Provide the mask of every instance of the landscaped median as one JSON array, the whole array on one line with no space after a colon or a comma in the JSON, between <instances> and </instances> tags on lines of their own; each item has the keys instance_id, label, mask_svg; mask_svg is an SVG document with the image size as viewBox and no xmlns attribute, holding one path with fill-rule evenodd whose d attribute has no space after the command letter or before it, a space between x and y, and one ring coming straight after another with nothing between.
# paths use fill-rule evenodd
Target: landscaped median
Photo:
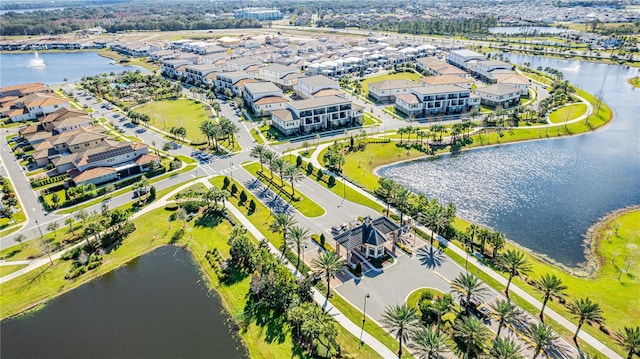
<instances>
[{"instance_id":1,"label":"landscaped median","mask_svg":"<svg viewBox=\"0 0 640 359\"><path fill-rule=\"evenodd\" d=\"M312 218L321 216L326 213L325 209L314 202L299 191L295 192L289 183L284 181L274 172L267 174L262 171L259 163L243 164L243 168L264 183L268 188L288 202L300 212L304 216Z\"/></svg>"}]
</instances>

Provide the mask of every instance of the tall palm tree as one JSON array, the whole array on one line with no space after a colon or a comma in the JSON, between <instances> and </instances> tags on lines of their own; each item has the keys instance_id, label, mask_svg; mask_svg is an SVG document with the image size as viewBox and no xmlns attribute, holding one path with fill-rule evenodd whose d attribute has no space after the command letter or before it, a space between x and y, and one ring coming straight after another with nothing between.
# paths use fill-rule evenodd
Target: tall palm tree
<instances>
[{"instance_id":1,"label":"tall palm tree","mask_svg":"<svg viewBox=\"0 0 640 359\"><path fill-rule=\"evenodd\" d=\"M24 245L23 243L26 239L26 235L21 233L21 234L16 235L16 237L14 237L14 241L17 243L20 243L22 249Z\"/></svg>"},{"instance_id":2,"label":"tall palm tree","mask_svg":"<svg viewBox=\"0 0 640 359\"><path fill-rule=\"evenodd\" d=\"M536 281L537 285L536 287L540 289L544 294L544 298L542 307L540 313L540 318L544 323L544 310L549 299L552 295L558 297L562 296L565 294L562 292L568 288L563 284L562 280L554 275L551 275L547 273L541 277L539 281Z\"/></svg>"},{"instance_id":3,"label":"tall palm tree","mask_svg":"<svg viewBox=\"0 0 640 359\"><path fill-rule=\"evenodd\" d=\"M474 346L478 346L481 348L490 336L490 332L487 326L474 316L464 316L460 319L456 320L454 327L454 336L461 338L466 345L464 359L468 359L470 357L471 351Z\"/></svg>"},{"instance_id":4,"label":"tall palm tree","mask_svg":"<svg viewBox=\"0 0 640 359\"><path fill-rule=\"evenodd\" d=\"M468 312L468 307L472 299L481 299L482 297L488 290L477 277L470 273L463 272L458 275L458 277L454 278L451 284L452 290L465 298L465 312L469 313Z\"/></svg>"},{"instance_id":5,"label":"tall palm tree","mask_svg":"<svg viewBox=\"0 0 640 359\"><path fill-rule=\"evenodd\" d=\"M489 241L493 248L492 249L492 257L495 258L497 257L499 251L503 249L505 245L505 235L502 233L497 231L492 233L490 238Z\"/></svg>"},{"instance_id":6,"label":"tall palm tree","mask_svg":"<svg viewBox=\"0 0 640 359\"><path fill-rule=\"evenodd\" d=\"M532 359L534 359L539 355L541 351L545 351L553 347L556 340L559 338L553 331L550 327L543 323L532 323L525 329L525 334L532 342L531 348L535 350Z\"/></svg>"},{"instance_id":7,"label":"tall palm tree","mask_svg":"<svg viewBox=\"0 0 640 359\"><path fill-rule=\"evenodd\" d=\"M336 275L343 270L346 263L339 255L334 252L325 251L313 260L312 265L314 269L318 270L325 276L327 289L327 294L326 296L328 301L330 294L330 280Z\"/></svg>"},{"instance_id":8,"label":"tall palm tree","mask_svg":"<svg viewBox=\"0 0 640 359\"><path fill-rule=\"evenodd\" d=\"M395 334L396 339L399 341L398 358L402 358L402 342L408 340L412 331L414 330L419 322L419 317L414 307L411 307L406 304L400 305L393 305L386 307L386 308L383 314L382 321L383 326L388 329L391 334Z\"/></svg>"},{"instance_id":9,"label":"tall palm tree","mask_svg":"<svg viewBox=\"0 0 640 359\"><path fill-rule=\"evenodd\" d=\"M490 357L494 359L520 359L525 357L520 353L523 349L520 345L516 344L511 338L502 338L498 337L493 341L493 345L489 352Z\"/></svg>"},{"instance_id":10,"label":"tall palm tree","mask_svg":"<svg viewBox=\"0 0 640 359\"><path fill-rule=\"evenodd\" d=\"M310 233L309 229L299 226L293 226L289 231L289 235L285 237L285 241L288 246L295 246L297 254L297 261L296 268L299 268L300 263L300 259L302 246L304 241L308 240L310 237Z\"/></svg>"},{"instance_id":11,"label":"tall palm tree","mask_svg":"<svg viewBox=\"0 0 640 359\"><path fill-rule=\"evenodd\" d=\"M265 159L264 157L265 153L269 150L263 145L259 144L252 148L250 153L251 157L256 158L258 158L259 162L261 166L261 172L263 172L263 164Z\"/></svg>"},{"instance_id":12,"label":"tall palm tree","mask_svg":"<svg viewBox=\"0 0 640 359\"><path fill-rule=\"evenodd\" d=\"M473 248L473 245L477 234L479 230L479 227L475 224L470 224L468 228L467 226L466 232L469 236L470 238L471 248Z\"/></svg>"},{"instance_id":13,"label":"tall palm tree","mask_svg":"<svg viewBox=\"0 0 640 359\"><path fill-rule=\"evenodd\" d=\"M403 226L403 214L408 208L410 202L411 196L411 192L403 186L397 184L397 188L394 191L393 200L397 208L400 212L400 225Z\"/></svg>"},{"instance_id":14,"label":"tall palm tree","mask_svg":"<svg viewBox=\"0 0 640 359\"><path fill-rule=\"evenodd\" d=\"M617 332L616 341L619 344L626 350L628 351L627 359L631 359L634 354L635 354L640 356L640 327L631 328L625 326L623 332L622 330Z\"/></svg>"},{"instance_id":15,"label":"tall palm tree","mask_svg":"<svg viewBox=\"0 0 640 359\"><path fill-rule=\"evenodd\" d=\"M580 330L585 321L599 324L604 323L604 319L602 310L598 304L593 302L588 298L581 299L576 299L571 303L569 305L569 311L574 317L579 319L577 329L573 337L574 342L577 343L577 337Z\"/></svg>"},{"instance_id":16,"label":"tall palm tree","mask_svg":"<svg viewBox=\"0 0 640 359\"><path fill-rule=\"evenodd\" d=\"M492 311L493 316L498 320L499 326L496 334L496 338L498 338L501 331L505 324L511 324L516 322L517 318L520 313L516 306L509 301L500 299L498 299L493 303L489 305L489 306Z\"/></svg>"},{"instance_id":17,"label":"tall palm tree","mask_svg":"<svg viewBox=\"0 0 640 359\"><path fill-rule=\"evenodd\" d=\"M509 287L512 280L514 276L519 275L517 276L527 273L531 271L530 265L526 258L524 257L524 253L519 251L513 250L508 250L500 257L499 262L504 271L509 273L509 277L508 282L505 290L505 294L509 299Z\"/></svg>"},{"instance_id":18,"label":"tall palm tree","mask_svg":"<svg viewBox=\"0 0 640 359\"><path fill-rule=\"evenodd\" d=\"M288 215L285 213L275 214L274 220L270 226L270 231L277 233L283 233L283 246L286 246L286 239L289 234L289 232L293 226L297 224L297 220L292 216Z\"/></svg>"},{"instance_id":19,"label":"tall palm tree","mask_svg":"<svg viewBox=\"0 0 640 359\"><path fill-rule=\"evenodd\" d=\"M73 233L72 234L72 235L74 234L73 223L74 221L72 217L69 217L63 222L67 225L69 225L69 232Z\"/></svg>"},{"instance_id":20,"label":"tall palm tree","mask_svg":"<svg viewBox=\"0 0 640 359\"><path fill-rule=\"evenodd\" d=\"M296 181L300 181L305 177L304 175L299 168L293 165L288 165L285 170L284 177L290 182L292 189L292 196L295 196L295 183Z\"/></svg>"},{"instance_id":21,"label":"tall palm tree","mask_svg":"<svg viewBox=\"0 0 640 359\"><path fill-rule=\"evenodd\" d=\"M277 171L280 178L281 184L283 187L284 183L284 173L288 165L288 164L283 158L279 157L278 157L273 160L271 164L272 168L272 172L273 170Z\"/></svg>"},{"instance_id":22,"label":"tall palm tree","mask_svg":"<svg viewBox=\"0 0 640 359\"><path fill-rule=\"evenodd\" d=\"M440 354L448 351L448 347L446 345L446 336L430 328L425 328L423 327L414 332L411 338L412 342L407 346L413 350L413 355L421 359L428 359L441 358Z\"/></svg>"},{"instance_id":23,"label":"tall palm tree","mask_svg":"<svg viewBox=\"0 0 640 359\"><path fill-rule=\"evenodd\" d=\"M275 153L269 150L266 150L263 155L264 160L270 170L270 178L273 179L273 171L272 167L273 163L276 158L276 157Z\"/></svg>"},{"instance_id":24,"label":"tall palm tree","mask_svg":"<svg viewBox=\"0 0 640 359\"><path fill-rule=\"evenodd\" d=\"M385 178L380 178L378 181L379 186L376 192L387 204L386 215L388 218L389 214L390 205L393 201L393 197L394 191L396 187L396 183L393 180Z\"/></svg>"}]
</instances>

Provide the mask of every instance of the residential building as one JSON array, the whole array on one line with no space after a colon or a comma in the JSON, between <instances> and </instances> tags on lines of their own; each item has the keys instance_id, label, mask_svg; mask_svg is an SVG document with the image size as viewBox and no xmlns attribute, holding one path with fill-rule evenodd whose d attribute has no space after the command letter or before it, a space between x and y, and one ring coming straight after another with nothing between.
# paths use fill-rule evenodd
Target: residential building
<instances>
[{"instance_id":1,"label":"residential building","mask_svg":"<svg viewBox=\"0 0 640 359\"><path fill-rule=\"evenodd\" d=\"M63 107L55 111L40 119L42 126L45 131L60 133L72 131L82 127L93 126L93 119L89 117L86 111L71 109Z\"/></svg>"},{"instance_id":2,"label":"residential building","mask_svg":"<svg viewBox=\"0 0 640 359\"><path fill-rule=\"evenodd\" d=\"M298 83L294 87L294 92L300 97L304 99L308 99L313 98L316 93L322 90L330 89L339 90L340 88L339 84L334 80L322 75L316 75L314 76L302 77L298 79Z\"/></svg>"},{"instance_id":3,"label":"residential building","mask_svg":"<svg viewBox=\"0 0 640 359\"><path fill-rule=\"evenodd\" d=\"M495 74L493 75L496 80L498 84L501 84L514 87L520 90L520 95L525 97L529 95L530 80L526 77L515 73L504 73L500 74Z\"/></svg>"},{"instance_id":4,"label":"residential building","mask_svg":"<svg viewBox=\"0 0 640 359\"><path fill-rule=\"evenodd\" d=\"M254 83L245 83L244 86L243 98L248 107L252 110L253 114L261 116L269 115L272 110L284 108L284 104L288 101L284 96L283 91L271 82L256 82Z\"/></svg>"},{"instance_id":5,"label":"residential building","mask_svg":"<svg viewBox=\"0 0 640 359\"><path fill-rule=\"evenodd\" d=\"M274 8L256 7L251 7L249 8L238 9L234 10L234 17L238 19L245 18L250 18L262 21L267 21L280 20L284 17L280 10Z\"/></svg>"},{"instance_id":6,"label":"residential building","mask_svg":"<svg viewBox=\"0 0 640 359\"><path fill-rule=\"evenodd\" d=\"M272 82L280 87L289 89L293 87L295 82L297 84L297 79L303 76L298 68L279 64L273 64L267 66L261 67L256 75L256 77L263 80ZM293 75L295 76L288 76Z\"/></svg>"},{"instance_id":7,"label":"residential building","mask_svg":"<svg viewBox=\"0 0 640 359\"><path fill-rule=\"evenodd\" d=\"M187 60L175 59L167 60L163 61L161 68L162 73L172 78L176 78L182 74L178 74L178 68L182 66L190 65L194 65L194 62Z\"/></svg>"},{"instance_id":8,"label":"residential building","mask_svg":"<svg viewBox=\"0 0 640 359\"><path fill-rule=\"evenodd\" d=\"M55 111L60 108L69 108L69 100L56 96L52 94L37 92L26 96L20 97L14 100L9 104L4 104L10 108L6 113L12 122L21 122L35 119L39 116L46 115Z\"/></svg>"},{"instance_id":9,"label":"residential building","mask_svg":"<svg viewBox=\"0 0 640 359\"><path fill-rule=\"evenodd\" d=\"M499 83L490 86L477 88L475 92L481 99L481 104L491 107L499 107L508 108L519 104L521 90L517 88Z\"/></svg>"},{"instance_id":10,"label":"residential building","mask_svg":"<svg viewBox=\"0 0 640 359\"><path fill-rule=\"evenodd\" d=\"M422 84L427 87L433 86L444 85L456 85L467 89L471 89L473 82L471 79L454 75L443 75L439 76L431 76L422 78L418 81Z\"/></svg>"},{"instance_id":11,"label":"residential building","mask_svg":"<svg viewBox=\"0 0 640 359\"><path fill-rule=\"evenodd\" d=\"M133 57L142 57L149 56L150 53L161 49L146 43L134 42L112 42L110 45L110 49L121 54Z\"/></svg>"},{"instance_id":12,"label":"residential building","mask_svg":"<svg viewBox=\"0 0 640 359\"><path fill-rule=\"evenodd\" d=\"M409 116L412 116L418 119L437 114L448 114L465 112L480 105L480 99L472 95L470 90L456 85L435 85L431 86L415 87L410 89L410 93L396 95L395 100L395 105L397 110Z\"/></svg>"},{"instance_id":13,"label":"residential building","mask_svg":"<svg viewBox=\"0 0 640 359\"><path fill-rule=\"evenodd\" d=\"M468 77L468 73L456 67L445 62L441 61L434 57L418 58L415 64L419 70L424 71L431 75L440 76L453 75L461 77Z\"/></svg>"},{"instance_id":14,"label":"residential building","mask_svg":"<svg viewBox=\"0 0 640 359\"><path fill-rule=\"evenodd\" d=\"M307 133L315 131L338 128L351 125L361 125L363 122L363 107L352 103L351 101L339 96L326 96L323 97L291 102L287 102L283 111L272 111L272 126L284 134L288 135L300 133Z\"/></svg>"},{"instance_id":15,"label":"residential building","mask_svg":"<svg viewBox=\"0 0 640 359\"><path fill-rule=\"evenodd\" d=\"M249 79L253 79L253 75L243 71L236 71L232 72L221 72L216 74L214 85L220 89L224 93L227 88L236 96L241 96L241 89L235 85L242 80ZM244 86L244 82L240 85Z\"/></svg>"},{"instance_id":16,"label":"residential building","mask_svg":"<svg viewBox=\"0 0 640 359\"><path fill-rule=\"evenodd\" d=\"M0 88L0 99L7 97L21 97L35 93L48 93L52 91L42 82L37 82L35 83L24 84L9 86L7 86Z\"/></svg>"},{"instance_id":17,"label":"residential building","mask_svg":"<svg viewBox=\"0 0 640 359\"><path fill-rule=\"evenodd\" d=\"M477 52L465 49L460 50L454 50L450 51L448 58L447 57L448 62L464 70L469 70L470 67L469 64L470 61L482 61L487 60L485 56Z\"/></svg>"},{"instance_id":18,"label":"residential building","mask_svg":"<svg viewBox=\"0 0 640 359\"><path fill-rule=\"evenodd\" d=\"M393 80L388 80L376 82L372 82L368 84L369 96L382 103L394 102L397 95L402 94L410 93L409 89L420 86L420 85L410 80L398 79Z\"/></svg>"},{"instance_id":19,"label":"residential building","mask_svg":"<svg viewBox=\"0 0 640 359\"><path fill-rule=\"evenodd\" d=\"M262 62L261 60L249 57L240 57L231 60L227 60L225 70L228 71L246 71L249 67L254 66L261 66Z\"/></svg>"},{"instance_id":20,"label":"residential building","mask_svg":"<svg viewBox=\"0 0 640 359\"><path fill-rule=\"evenodd\" d=\"M479 77L484 81L490 84L497 83L497 79L495 78L494 71L499 70L512 70L514 65L498 60L486 60L482 61L477 61L473 67L470 68L473 74Z\"/></svg>"},{"instance_id":21,"label":"residential building","mask_svg":"<svg viewBox=\"0 0 640 359\"><path fill-rule=\"evenodd\" d=\"M186 65L185 70L183 76L186 80L191 82L195 84L197 83L206 84L208 85L212 83L206 76L212 73L222 72L223 68L217 65L213 64L201 64L199 65Z\"/></svg>"}]
</instances>

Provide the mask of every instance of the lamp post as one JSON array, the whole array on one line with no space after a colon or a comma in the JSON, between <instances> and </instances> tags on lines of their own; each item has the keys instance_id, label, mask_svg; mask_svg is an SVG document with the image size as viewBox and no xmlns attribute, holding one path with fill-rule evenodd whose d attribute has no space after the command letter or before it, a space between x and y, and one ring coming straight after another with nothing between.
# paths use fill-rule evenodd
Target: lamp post
<instances>
[{"instance_id":1,"label":"lamp post","mask_svg":"<svg viewBox=\"0 0 640 359\"><path fill-rule=\"evenodd\" d=\"M364 325L366 320L366 307L367 299L371 297L370 296L369 293L366 293L364 297L364 301L363 314L361 329L360 338L360 345L361 347L363 343L362 338L364 329Z\"/></svg>"},{"instance_id":2,"label":"lamp post","mask_svg":"<svg viewBox=\"0 0 640 359\"><path fill-rule=\"evenodd\" d=\"M51 258L49 246L44 237L42 232L38 221L36 220L35 220L38 230L40 234L40 237L45 248L44 248L46 253L47 253L49 260L50 258L50 263L53 264L52 258Z\"/></svg>"},{"instance_id":3,"label":"lamp post","mask_svg":"<svg viewBox=\"0 0 640 359\"><path fill-rule=\"evenodd\" d=\"M230 176L233 180L233 175L232 170L233 162L230 162L229 168L230 170Z\"/></svg>"}]
</instances>

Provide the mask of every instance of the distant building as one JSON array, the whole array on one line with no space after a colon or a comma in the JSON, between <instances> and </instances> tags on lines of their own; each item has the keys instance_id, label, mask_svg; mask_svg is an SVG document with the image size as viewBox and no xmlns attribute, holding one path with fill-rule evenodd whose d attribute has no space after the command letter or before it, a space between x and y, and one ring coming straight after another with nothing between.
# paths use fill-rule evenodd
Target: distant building
<instances>
[{"instance_id":1,"label":"distant building","mask_svg":"<svg viewBox=\"0 0 640 359\"><path fill-rule=\"evenodd\" d=\"M368 84L369 95L376 100L380 102L394 102L397 95L410 93L409 89L421 86L413 81L402 79L395 79L393 80L388 80L376 82L372 82Z\"/></svg>"},{"instance_id":2,"label":"distant building","mask_svg":"<svg viewBox=\"0 0 640 359\"><path fill-rule=\"evenodd\" d=\"M496 107L500 106L504 108L508 108L516 105L519 103L521 90L515 87L498 83L496 84L485 87L477 88L475 92L481 99L481 104L491 107Z\"/></svg>"},{"instance_id":3,"label":"distant building","mask_svg":"<svg viewBox=\"0 0 640 359\"><path fill-rule=\"evenodd\" d=\"M427 87L416 87L409 89L410 93L395 95L395 105L397 110L409 116L413 116L417 118L423 118L430 115L458 113L463 112L480 105L480 99L472 95L470 90L456 85L435 85Z\"/></svg>"},{"instance_id":4,"label":"distant building","mask_svg":"<svg viewBox=\"0 0 640 359\"><path fill-rule=\"evenodd\" d=\"M234 16L236 19L249 18L255 19L261 21L282 20L283 16L282 12L274 8L273 9L262 7L255 7L251 8L246 8L234 10Z\"/></svg>"}]
</instances>

